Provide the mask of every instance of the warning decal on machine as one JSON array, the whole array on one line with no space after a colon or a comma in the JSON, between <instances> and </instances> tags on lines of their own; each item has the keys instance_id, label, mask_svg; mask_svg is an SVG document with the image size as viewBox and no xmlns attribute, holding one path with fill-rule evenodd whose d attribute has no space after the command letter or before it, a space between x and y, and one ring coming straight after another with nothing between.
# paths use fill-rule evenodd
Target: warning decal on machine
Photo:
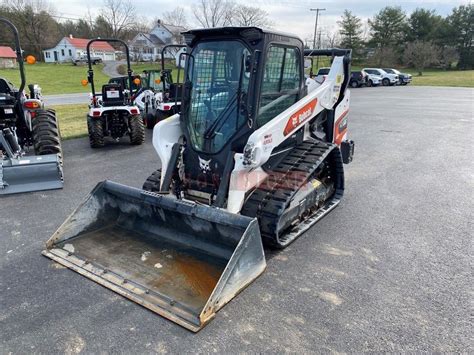
<instances>
[{"instance_id":1,"label":"warning decal on machine","mask_svg":"<svg viewBox=\"0 0 474 355\"><path fill-rule=\"evenodd\" d=\"M316 107L317 103L317 99L314 99L299 110L291 116L287 123L283 133L285 137L292 132L298 127L308 120L308 119L312 117Z\"/></svg>"}]
</instances>

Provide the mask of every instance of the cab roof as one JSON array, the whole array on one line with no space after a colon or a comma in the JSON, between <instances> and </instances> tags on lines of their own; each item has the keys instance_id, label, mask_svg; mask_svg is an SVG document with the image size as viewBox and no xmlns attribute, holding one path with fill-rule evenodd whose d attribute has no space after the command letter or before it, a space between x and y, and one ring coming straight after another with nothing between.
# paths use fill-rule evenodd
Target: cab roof
<instances>
[{"instance_id":1,"label":"cab roof","mask_svg":"<svg viewBox=\"0 0 474 355\"><path fill-rule=\"evenodd\" d=\"M216 28L209 28L189 30L185 32L182 32L186 40L186 43L189 44L196 38L210 37L231 36L240 36L246 38L250 40L255 40L262 39L266 36L278 36L284 38L296 40L303 43L299 37L295 35L276 31L268 30L257 27L220 27Z\"/></svg>"}]
</instances>

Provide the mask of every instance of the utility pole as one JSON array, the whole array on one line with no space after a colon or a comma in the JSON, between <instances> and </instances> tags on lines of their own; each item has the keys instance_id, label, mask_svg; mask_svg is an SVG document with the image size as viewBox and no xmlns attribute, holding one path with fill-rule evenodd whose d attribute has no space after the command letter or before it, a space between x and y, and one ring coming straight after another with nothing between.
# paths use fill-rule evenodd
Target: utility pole
<instances>
[{"instance_id":1,"label":"utility pole","mask_svg":"<svg viewBox=\"0 0 474 355\"><path fill-rule=\"evenodd\" d=\"M316 11L315 26L313 42L313 48L316 48L316 44L317 30L318 22L319 12L327 10L324 8L311 8L310 11Z\"/></svg>"}]
</instances>

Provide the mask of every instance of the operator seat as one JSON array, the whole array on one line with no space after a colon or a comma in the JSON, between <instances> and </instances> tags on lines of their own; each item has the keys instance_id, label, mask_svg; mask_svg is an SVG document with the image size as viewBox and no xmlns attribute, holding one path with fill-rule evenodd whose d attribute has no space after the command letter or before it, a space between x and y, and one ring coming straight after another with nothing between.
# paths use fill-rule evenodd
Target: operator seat
<instances>
[{"instance_id":1,"label":"operator seat","mask_svg":"<svg viewBox=\"0 0 474 355\"><path fill-rule=\"evenodd\" d=\"M102 86L102 104L104 107L117 106L125 106L124 92L122 86L123 85L112 83L110 84L106 84Z\"/></svg>"},{"instance_id":2,"label":"operator seat","mask_svg":"<svg viewBox=\"0 0 474 355\"><path fill-rule=\"evenodd\" d=\"M9 81L4 78L0 78L0 93L5 94L12 94L12 92L16 91L14 87Z\"/></svg>"}]
</instances>

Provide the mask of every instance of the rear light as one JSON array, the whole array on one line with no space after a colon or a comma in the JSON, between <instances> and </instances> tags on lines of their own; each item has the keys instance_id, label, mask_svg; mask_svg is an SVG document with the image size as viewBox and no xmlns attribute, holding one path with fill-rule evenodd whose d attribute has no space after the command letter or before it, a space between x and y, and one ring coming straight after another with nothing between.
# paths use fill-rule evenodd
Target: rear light
<instances>
[{"instance_id":1,"label":"rear light","mask_svg":"<svg viewBox=\"0 0 474 355\"><path fill-rule=\"evenodd\" d=\"M24 106L27 110L28 109L32 110L41 108L41 103L39 101L35 100L27 100L24 102Z\"/></svg>"},{"instance_id":2,"label":"rear light","mask_svg":"<svg viewBox=\"0 0 474 355\"><path fill-rule=\"evenodd\" d=\"M136 108L132 108L131 107L130 112L132 115L137 115L139 114L139 110Z\"/></svg>"},{"instance_id":3,"label":"rear light","mask_svg":"<svg viewBox=\"0 0 474 355\"><path fill-rule=\"evenodd\" d=\"M163 110L170 110L171 108L171 106L169 105L164 105L163 108Z\"/></svg>"},{"instance_id":4,"label":"rear light","mask_svg":"<svg viewBox=\"0 0 474 355\"><path fill-rule=\"evenodd\" d=\"M99 117L101 116L101 112L99 111L92 111L92 116L95 117Z\"/></svg>"}]
</instances>

